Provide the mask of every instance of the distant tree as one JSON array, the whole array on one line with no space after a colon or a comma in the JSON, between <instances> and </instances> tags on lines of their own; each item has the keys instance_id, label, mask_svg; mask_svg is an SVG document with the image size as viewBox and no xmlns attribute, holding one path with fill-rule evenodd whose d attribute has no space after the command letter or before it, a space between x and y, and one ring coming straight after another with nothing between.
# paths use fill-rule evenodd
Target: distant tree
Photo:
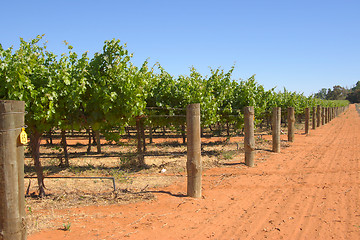
<instances>
[{"instance_id":1,"label":"distant tree","mask_svg":"<svg viewBox=\"0 0 360 240\"><path fill-rule=\"evenodd\" d=\"M326 97L327 100L345 100L347 96L348 92L349 91L345 88L338 85L334 85L336 86L333 86L333 90L329 90Z\"/></svg>"},{"instance_id":2,"label":"distant tree","mask_svg":"<svg viewBox=\"0 0 360 240\"><path fill-rule=\"evenodd\" d=\"M322 88L319 92L314 95L314 97L321 99L324 99L325 100L327 96L328 90L326 88Z\"/></svg>"},{"instance_id":3,"label":"distant tree","mask_svg":"<svg viewBox=\"0 0 360 240\"><path fill-rule=\"evenodd\" d=\"M348 94L346 99L350 101L352 103L360 103L360 82L359 80L353 88L352 88Z\"/></svg>"}]
</instances>

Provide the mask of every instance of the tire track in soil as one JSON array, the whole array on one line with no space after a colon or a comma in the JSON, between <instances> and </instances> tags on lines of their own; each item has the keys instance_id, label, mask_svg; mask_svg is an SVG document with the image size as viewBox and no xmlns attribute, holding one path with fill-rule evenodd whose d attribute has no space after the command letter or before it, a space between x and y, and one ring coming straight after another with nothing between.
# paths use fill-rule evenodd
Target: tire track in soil
<instances>
[{"instance_id":1,"label":"tire track in soil","mask_svg":"<svg viewBox=\"0 0 360 240\"><path fill-rule=\"evenodd\" d=\"M354 121L357 122L357 127L351 129L351 125L346 125L348 134L355 135L352 139L342 137L339 141L343 147L341 148L345 157L346 155L350 156L345 159L348 161L344 161L340 164L339 178L338 183L342 180L343 184L342 188L340 192L338 192L338 199L337 201L341 203L337 209L336 207L336 212L338 212L338 219L333 223L338 227L339 223L345 222L345 226L346 235L346 239L355 239L360 237L356 234L356 230L359 230L359 227L354 226L354 223L358 223L360 219L352 219L356 216L359 205L358 202L359 192L357 187L355 187L355 195L354 192L354 186L358 185L360 184L359 179L359 155L356 155L360 151L356 147L356 143L360 143L359 134L360 136L359 128L360 118L355 118ZM344 236L338 235L334 237L340 238ZM341 206L346 206L346 208L340 207ZM341 229L338 230L341 232Z\"/></svg>"},{"instance_id":2,"label":"tire track in soil","mask_svg":"<svg viewBox=\"0 0 360 240\"><path fill-rule=\"evenodd\" d=\"M275 202L276 206L274 207L279 209L281 200L278 196L289 195L290 190L286 191L282 190L282 187L277 184L271 186L271 191L265 191L260 194L256 198L252 192L253 190L253 186L244 184L239 186L244 191L253 197L251 201L246 201L251 203L247 208L242 207L244 212L241 214L235 214L238 211L234 211L240 206L233 206L231 207L227 206L226 211L222 211L221 215L232 216L224 221L224 217L219 217L220 214L216 216L218 218L213 220L212 224L217 225L221 224L224 225L224 231L220 234L222 239L231 239L232 236L236 235L240 232L246 232L250 231L250 236L259 229L266 223L268 218L270 214L274 212L274 209L268 207L269 203ZM234 222L238 222L240 218L252 225L252 223L256 223L258 227L251 231L247 229L237 227L234 229L241 229L238 231L229 231L229 227L232 227ZM264 169L259 169L246 169L245 176L258 176L259 174L267 176L276 174L276 172L268 172ZM202 236L202 234L213 227L205 227L202 231L191 237L197 237ZM256 204L261 201L261 205L260 207ZM257 216L253 218L248 216ZM261 218L257 219L260 214ZM265 189L267 187L261 187ZM274 203L270 205L274 206ZM233 214L227 214L232 212ZM258 223L260 220L260 224ZM292 167L295 168L296 166Z\"/></svg>"},{"instance_id":3,"label":"tire track in soil","mask_svg":"<svg viewBox=\"0 0 360 240\"><path fill-rule=\"evenodd\" d=\"M302 192L304 188L308 189L308 187L303 185L307 182L304 170L299 170L299 165L305 164L303 165L305 166L312 163L310 162L315 160L312 156L311 160L305 163L301 162L302 157L298 156L294 156L291 161L297 164L287 165L292 168L287 173L287 177L291 179L296 178L298 179L298 182L294 184L292 188L280 195L275 195L278 202L282 201L282 204L278 204L274 209L267 208L268 210L265 216L260 214L260 215L263 219L258 226L251 231L248 237L251 238L256 238L257 234L262 231L266 233L269 231L281 231L281 225L288 220L293 220L291 221L296 223L295 228L303 223L301 221L296 221L297 217L294 213L296 212L284 214L290 216L288 219L284 219L283 217L285 209L294 209L298 212L302 212L306 211L308 213L314 206L309 198L304 198L310 200L305 200L299 199L298 195ZM314 197L312 198L316 198L316 189L313 187L309 187L313 190L307 194ZM313 151L316 149L316 145L311 152L307 154L314 155ZM271 214L275 215L272 219L268 219ZM316 162L316 165L319 165L319 162ZM299 200L302 200L301 205ZM254 214L258 216L259 214ZM294 172L292 171L297 170Z\"/></svg>"},{"instance_id":4,"label":"tire track in soil","mask_svg":"<svg viewBox=\"0 0 360 240\"><path fill-rule=\"evenodd\" d=\"M318 152L314 159L318 160L316 165L312 172L307 175L306 181L312 176L319 176L313 180L312 183L316 188L312 187L310 196L312 196L312 200L306 197L299 211L301 213L300 220L296 222L293 233L290 236L291 239L300 239L304 236L308 236L310 234L310 230L315 232L311 232L311 236L321 229L321 225L315 229L311 229L309 228L315 220L320 205L320 207L324 204L323 199L327 199L323 197L324 188L327 188L326 181L329 177L329 175L334 175L338 174L332 170L336 164L334 160L334 155L336 160L337 157L342 155L340 149L336 148L334 152L329 152L325 146L324 150ZM332 140L331 138L330 144L326 144L327 147L335 144L335 140L338 138L338 134L336 135L332 135ZM331 134L327 134L327 141L329 141L328 136ZM327 166L323 169L318 169L324 167L322 166ZM332 161L326 161L330 159ZM325 185L322 188L321 185Z\"/></svg>"},{"instance_id":5,"label":"tire track in soil","mask_svg":"<svg viewBox=\"0 0 360 240\"><path fill-rule=\"evenodd\" d=\"M335 161L331 161L331 164L327 164L323 161L318 161L319 158L326 160L327 159L332 159L331 156L326 156L330 154L328 154L324 157L320 157L328 150L325 146L320 153L316 145L313 149L316 148L317 154L315 157L312 157L312 161L308 161L304 166L308 165L313 164L311 168L317 169L316 167L324 165L327 166L326 169L321 171L322 175L322 180L317 180L312 188L312 191L310 195L313 198L318 199L318 191L315 187L326 179L331 172L332 171L328 171L333 168ZM299 230L294 232L290 239L296 239L295 236L298 236L299 239L301 236L306 234L300 226L304 225L305 230L307 225L311 224L311 221L306 221L306 218L313 215L315 203L311 199L306 196L304 205L304 201L302 201L301 208L299 208L299 212L304 212L300 219L297 223L297 227L294 228ZM272 210L275 214L282 209L287 208L294 209L295 205L299 204L296 197L289 198L282 201L287 201L285 206L283 205L278 207L274 210L267 208L267 212L265 216L263 214L263 218L260 224L256 228L252 230L248 237L251 238L264 227L263 231L267 231L266 226L269 224L265 224L270 213ZM331 146L335 141L338 136L332 136L331 143L326 145ZM329 141L328 136L325 136L321 138ZM279 231L280 231L280 228L274 228ZM310 155L313 155L312 151L310 151ZM341 153L335 154L341 156ZM335 151L339 152L339 148ZM285 222L284 218L281 222ZM273 220L269 220L269 222L273 222ZM306 178L304 180L306 183ZM255 216L257 214L254 212ZM322 141L318 142L321 143Z\"/></svg>"},{"instance_id":6,"label":"tire track in soil","mask_svg":"<svg viewBox=\"0 0 360 240\"><path fill-rule=\"evenodd\" d=\"M322 157L316 158L319 163L317 166L317 168L325 165L326 167L322 173L321 172L322 177L317 179L317 180L312 182L312 185L319 187L311 187L310 195L314 199L305 198L301 204L298 210L301 214L299 221L297 221L294 228L294 232L290 235L290 239L301 239L304 235L307 236L308 230L308 226L310 223L312 218L308 216L314 216L314 210L315 212L314 206L318 203L321 198L319 195L321 194L321 185L325 184L325 180L329 178L329 171L335 164L334 159L327 163L321 160L330 158L327 153ZM340 156L339 151L340 150L336 149L335 156ZM326 185L322 187L323 190L326 186ZM320 152L319 156L323 154ZM306 176L309 177L309 175ZM306 183L306 178L305 181Z\"/></svg>"},{"instance_id":7,"label":"tire track in soil","mask_svg":"<svg viewBox=\"0 0 360 240\"><path fill-rule=\"evenodd\" d=\"M343 216L342 208L332 209L326 209L326 203L330 200L340 206L344 206L347 200L343 197L338 197L333 194L328 194L334 184L340 185L341 189L345 187L346 183L351 183L352 179L346 180L350 175L347 167L344 167L337 162L337 160L346 155L347 149L336 147L338 148L330 148L323 156L319 155L319 163L322 162L320 166L327 166L325 170L322 171L322 176L321 181L317 180L316 183L325 186L316 190L315 188L315 198L313 204L307 201L306 208L302 209L303 214L300 221L296 227L294 232L290 237L290 239L300 239L304 236L314 236L315 233L318 237L322 231L322 237L327 236L333 238L342 239L343 235L338 235L329 228L323 231L321 225L317 228L315 230L307 227L317 223L315 216L319 215L319 206L322 208L320 213L324 213L329 210L337 211L339 216ZM343 125L337 129L337 134L332 136L334 137L331 145L338 146L344 144L350 144L352 143L343 141L347 139L341 136L347 135L344 128ZM341 222L341 220L337 219L335 214L334 218L335 218L334 222ZM347 224L347 232L349 232L349 228ZM325 182L330 180L330 184ZM325 194L325 198L320 196ZM339 232L343 232L340 228ZM332 160L329 162L326 160ZM317 206L317 208L313 207Z\"/></svg>"},{"instance_id":8,"label":"tire track in soil","mask_svg":"<svg viewBox=\"0 0 360 240\"><path fill-rule=\"evenodd\" d=\"M288 201L286 204L293 202L295 203L295 198L288 197L295 195L290 194L290 190L285 191L281 190L281 186L276 186L277 190L270 192L266 191L258 198L262 203L262 208L255 208L255 202L259 201L253 201L253 204L248 208L244 212L239 218L245 218L248 224L255 225L251 223L256 223L256 226L252 227L247 236L249 239L258 232L262 230L268 231L266 228L268 221L271 222L274 220L269 220L269 216L274 213L281 211L284 206L279 203ZM291 171L288 171L288 173L298 168L302 158L295 153L289 159L296 164L288 165L288 168L291 167ZM236 235L241 232L234 231L236 232L228 231L228 229L221 233L222 239L230 239L230 237ZM310 152L311 157L315 152L318 152L318 146L313 146ZM319 165L319 161L315 161L313 156L308 159L310 159L318 165ZM271 208L267 207L270 202L274 203L270 205L273 206L275 202L275 207ZM224 224L223 220L213 224ZM206 232L207 228L197 234L200 236L204 231ZM227 212L233 212L233 208L229 208ZM243 232L247 232L249 231L246 229L239 230ZM228 222L237 222L231 220L235 217L233 217ZM325 135L320 142L326 139ZM312 208L313 205L306 208ZM285 195L288 199L284 199ZM305 163L310 165L310 162ZM324 147L324 151L327 149ZM279 192L283 192L280 195ZM335 138L331 141L333 142ZM266 199L265 201L262 199ZM330 166L327 167L330 168Z\"/></svg>"},{"instance_id":9,"label":"tire track in soil","mask_svg":"<svg viewBox=\"0 0 360 240\"><path fill-rule=\"evenodd\" d=\"M216 225L221 224L225 227L222 228L223 230L220 235L221 235L221 239L231 239L234 235L238 235L240 233L245 233L249 230L240 226L233 227L235 223L241 219L251 224L257 219L249 219L247 216L255 214L259 212L265 212L266 206L268 203L276 201L276 198L274 201L274 196L278 194L277 192L271 192L265 191L259 196L255 197L255 199L250 201L252 203L249 207L243 208L243 214L236 214L234 213L239 212L235 210L240 206L234 206L231 208L227 209L227 212L223 214L232 216L226 220L228 221L223 222L224 217L219 218L211 224ZM261 200L261 208L256 203ZM200 237L203 235L199 234L193 237ZM230 227L235 228L230 231L229 230ZM233 214L228 214L232 212ZM266 221L266 219L263 220Z\"/></svg>"},{"instance_id":10,"label":"tire track in soil","mask_svg":"<svg viewBox=\"0 0 360 240\"><path fill-rule=\"evenodd\" d=\"M342 155L345 156L345 160L347 160L337 164L339 169L338 173L339 177L338 182L342 182L343 184L341 191L338 192L338 202L340 203L338 208L336 208L336 212L338 212L338 219L334 222L336 226L340 225L339 227L345 225L346 237L348 239L353 239L356 235L352 236L351 232L354 232L353 219L350 209L357 209L358 205L356 199L354 202L354 196L358 197L358 191L355 195L351 193L355 185L359 185L358 177L359 175L359 170L357 158L356 153L360 152L356 148L356 143L359 143L359 123L358 127L352 128L352 124L346 124L347 128L346 135L344 133L340 139L339 137L339 142L341 145ZM355 118L352 122L360 123L360 118ZM351 203L355 202L355 206L349 209L348 205L353 204ZM351 138L343 137L351 134L355 137ZM340 238L344 236L338 235L334 237ZM345 222L346 223L341 225L337 223L341 223ZM344 208L339 206L348 206ZM355 165L351 162L356 162ZM357 190L359 188L354 188Z\"/></svg>"}]
</instances>

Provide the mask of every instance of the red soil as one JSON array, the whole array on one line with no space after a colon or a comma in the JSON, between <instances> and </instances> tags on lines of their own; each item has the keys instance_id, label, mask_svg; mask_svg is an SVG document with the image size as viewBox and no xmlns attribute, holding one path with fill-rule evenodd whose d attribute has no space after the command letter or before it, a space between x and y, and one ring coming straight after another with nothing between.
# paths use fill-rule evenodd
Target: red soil
<instances>
[{"instance_id":1,"label":"red soil","mask_svg":"<svg viewBox=\"0 0 360 240\"><path fill-rule=\"evenodd\" d=\"M193 199L183 196L186 192L186 182L180 182L163 189L153 189L158 200L125 205L94 206L55 211L73 214L70 231L51 229L30 235L28 240L51 239L167 239L329 239L360 239L359 179L360 175L360 118L353 105L349 110L326 125L311 131L309 135L296 134L295 142L278 154L269 152L266 161L258 162L254 168L243 168L235 162L232 167L211 169L203 173L203 199ZM63 223L59 219L59 229Z\"/></svg>"}]
</instances>

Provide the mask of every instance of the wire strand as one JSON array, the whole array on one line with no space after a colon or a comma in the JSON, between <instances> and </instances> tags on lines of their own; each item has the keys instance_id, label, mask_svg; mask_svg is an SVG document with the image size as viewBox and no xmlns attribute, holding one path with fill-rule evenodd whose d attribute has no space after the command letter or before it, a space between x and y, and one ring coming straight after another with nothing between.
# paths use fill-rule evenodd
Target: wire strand
<instances>
[{"instance_id":1,"label":"wire strand","mask_svg":"<svg viewBox=\"0 0 360 240\"><path fill-rule=\"evenodd\" d=\"M26 111L24 112L10 112L0 113L0 115L4 115L15 114L25 114L25 115L29 113Z\"/></svg>"},{"instance_id":2,"label":"wire strand","mask_svg":"<svg viewBox=\"0 0 360 240\"><path fill-rule=\"evenodd\" d=\"M25 125L23 127L11 129L1 130L0 131L1 132L15 131L23 128L27 128L29 126Z\"/></svg>"}]
</instances>

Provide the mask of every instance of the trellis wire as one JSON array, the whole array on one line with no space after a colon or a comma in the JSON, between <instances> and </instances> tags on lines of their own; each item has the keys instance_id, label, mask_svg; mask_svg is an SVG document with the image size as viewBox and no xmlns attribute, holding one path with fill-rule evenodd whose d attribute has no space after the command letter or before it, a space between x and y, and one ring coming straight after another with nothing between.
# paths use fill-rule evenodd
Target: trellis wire
<instances>
[{"instance_id":1,"label":"trellis wire","mask_svg":"<svg viewBox=\"0 0 360 240\"><path fill-rule=\"evenodd\" d=\"M0 132L16 131L17 130L21 129L26 128L29 126L25 125L24 126L17 128L12 129L0 130Z\"/></svg>"},{"instance_id":2,"label":"trellis wire","mask_svg":"<svg viewBox=\"0 0 360 240\"><path fill-rule=\"evenodd\" d=\"M186 115L150 115L146 116L149 118L158 117L167 117L165 118L172 117L186 117Z\"/></svg>"},{"instance_id":3,"label":"trellis wire","mask_svg":"<svg viewBox=\"0 0 360 240\"><path fill-rule=\"evenodd\" d=\"M159 107L147 107L144 109L155 110L186 110L186 108L173 108Z\"/></svg>"},{"instance_id":4,"label":"trellis wire","mask_svg":"<svg viewBox=\"0 0 360 240\"><path fill-rule=\"evenodd\" d=\"M4 115L15 114L25 114L25 115L29 112L26 111L24 112L10 112L0 113L0 115Z\"/></svg>"}]
</instances>

